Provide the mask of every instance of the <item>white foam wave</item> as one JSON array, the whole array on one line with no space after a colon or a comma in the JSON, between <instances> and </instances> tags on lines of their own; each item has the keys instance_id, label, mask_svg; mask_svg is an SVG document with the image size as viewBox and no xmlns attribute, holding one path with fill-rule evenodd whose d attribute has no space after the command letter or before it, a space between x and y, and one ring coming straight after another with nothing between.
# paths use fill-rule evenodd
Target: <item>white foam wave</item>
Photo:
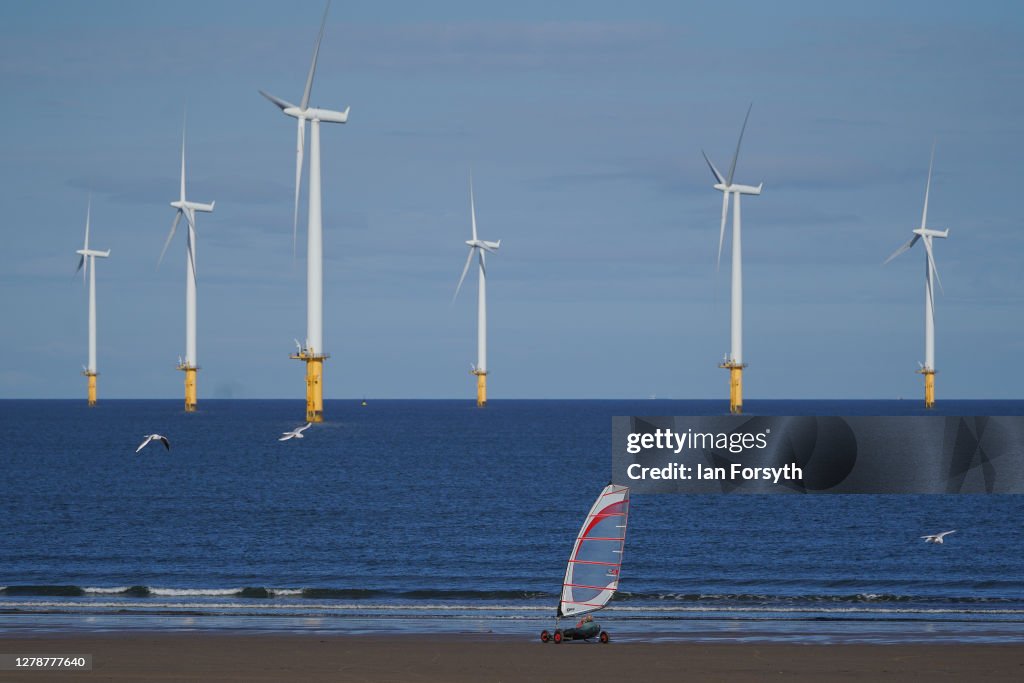
<instances>
[{"instance_id":1,"label":"white foam wave","mask_svg":"<svg viewBox=\"0 0 1024 683\"><path fill-rule=\"evenodd\" d=\"M87 587L82 590L86 593L101 594L112 594L123 593L130 588L126 586L122 586L120 587Z\"/></svg>"},{"instance_id":2,"label":"white foam wave","mask_svg":"<svg viewBox=\"0 0 1024 683\"><path fill-rule=\"evenodd\" d=\"M164 588L149 588L150 595L169 597L182 597L193 596L197 597L204 596L224 596L237 595L243 590L242 588L222 589L186 589Z\"/></svg>"}]
</instances>

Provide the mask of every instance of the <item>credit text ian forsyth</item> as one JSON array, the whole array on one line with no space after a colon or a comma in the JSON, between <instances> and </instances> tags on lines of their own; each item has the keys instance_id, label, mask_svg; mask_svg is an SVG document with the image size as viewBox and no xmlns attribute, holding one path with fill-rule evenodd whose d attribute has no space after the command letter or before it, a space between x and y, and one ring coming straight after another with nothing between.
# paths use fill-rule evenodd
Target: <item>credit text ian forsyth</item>
<instances>
[{"instance_id":1,"label":"credit text ian forsyth","mask_svg":"<svg viewBox=\"0 0 1024 683\"><path fill-rule=\"evenodd\" d=\"M686 455L700 456L707 452L737 454L749 451L763 450L768 447L771 429L756 433L727 432L696 432L690 429L685 432L677 432L667 429L658 429L652 432L628 434L626 452L635 456L646 450L671 451L676 455ZM740 463L713 465L695 462L671 462L651 468L640 463L629 464L626 475L632 480L766 480L773 482L803 480L803 471L794 463L787 463L780 466L755 467Z\"/></svg>"}]
</instances>

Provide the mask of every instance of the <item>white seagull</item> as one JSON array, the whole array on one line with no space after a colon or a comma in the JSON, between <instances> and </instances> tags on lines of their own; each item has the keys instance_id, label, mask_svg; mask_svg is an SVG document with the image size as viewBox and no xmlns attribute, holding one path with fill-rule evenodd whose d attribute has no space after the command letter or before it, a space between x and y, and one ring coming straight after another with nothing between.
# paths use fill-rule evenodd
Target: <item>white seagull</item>
<instances>
[{"instance_id":1,"label":"white seagull","mask_svg":"<svg viewBox=\"0 0 1024 683\"><path fill-rule=\"evenodd\" d=\"M170 448L169 440L164 436L157 434L146 435L145 439L136 450L137 453L147 446L151 441L161 441L169 452Z\"/></svg>"},{"instance_id":2,"label":"white seagull","mask_svg":"<svg viewBox=\"0 0 1024 683\"><path fill-rule=\"evenodd\" d=\"M299 427L291 431L282 433L284 434L279 439L279 441L285 441L289 440L293 438L304 438L302 432L311 427L311 423L307 423L305 426Z\"/></svg>"},{"instance_id":3,"label":"white seagull","mask_svg":"<svg viewBox=\"0 0 1024 683\"><path fill-rule=\"evenodd\" d=\"M926 543L944 544L943 538L949 534L955 533L956 530L952 530L950 531L946 531L938 534L921 536L923 537L920 538L924 539Z\"/></svg>"}]
</instances>

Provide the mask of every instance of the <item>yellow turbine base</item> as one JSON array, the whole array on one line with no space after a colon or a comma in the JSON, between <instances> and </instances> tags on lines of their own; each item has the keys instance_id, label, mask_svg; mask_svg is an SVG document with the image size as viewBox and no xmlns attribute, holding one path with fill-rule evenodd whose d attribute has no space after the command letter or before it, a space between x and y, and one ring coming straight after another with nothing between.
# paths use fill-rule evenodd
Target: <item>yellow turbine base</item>
<instances>
[{"instance_id":1,"label":"yellow turbine base","mask_svg":"<svg viewBox=\"0 0 1024 683\"><path fill-rule=\"evenodd\" d=\"M729 361L718 366L730 370L730 414L742 414L743 407L742 375L745 364L740 364Z\"/></svg>"},{"instance_id":2,"label":"yellow turbine base","mask_svg":"<svg viewBox=\"0 0 1024 683\"><path fill-rule=\"evenodd\" d=\"M197 408L197 384L196 379L197 368L184 368L185 376L185 412L195 412Z\"/></svg>"},{"instance_id":3,"label":"yellow turbine base","mask_svg":"<svg viewBox=\"0 0 1024 683\"><path fill-rule=\"evenodd\" d=\"M85 373L88 379L88 407L95 407L97 403L97 382L95 373Z\"/></svg>"},{"instance_id":4,"label":"yellow turbine base","mask_svg":"<svg viewBox=\"0 0 1024 683\"><path fill-rule=\"evenodd\" d=\"M742 373L743 371L742 367L733 367L730 371L730 412L734 414L741 414L743 410Z\"/></svg>"},{"instance_id":5,"label":"yellow turbine base","mask_svg":"<svg viewBox=\"0 0 1024 683\"><path fill-rule=\"evenodd\" d=\"M935 402L935 370L923 370L919 373L924 375L925 381L925 405L926 409L930 409L934 408Z\"/></svg>"},{"instance_id":6,"label":"yellow turbine base","mask_svg":"<svg viewBox=\"0 0 1024 683\"><path fill-rule=\"evenodd\" d=\"M326 354L317 354L311 349L303 349L298 353L290 355L290 358L304 361L306 365L306 421L312 423L323 423L323 362L330 356Z\"/></svg>"},{"instance_id":7,"label":"yellow turbine base","mask_svg":"<svg viewBox=\"0 0 1024 683\"><path fill-rule=\"evenodd\" d=\"M477 377L477 407L485 407L487 402L486 372L473 372Z\"/></svg>"},{"instance_id":8,"label":"yellow turbine base","mask_svg":"<svg viewBox=\"0 0 1024 683\"><path fill-rule=\"evenodd\" d=\"M309 358L306 362L306 422L319 423L323 421L323 403L322 380L323 360L319 358Z\"/></svg>"}]
</instances>

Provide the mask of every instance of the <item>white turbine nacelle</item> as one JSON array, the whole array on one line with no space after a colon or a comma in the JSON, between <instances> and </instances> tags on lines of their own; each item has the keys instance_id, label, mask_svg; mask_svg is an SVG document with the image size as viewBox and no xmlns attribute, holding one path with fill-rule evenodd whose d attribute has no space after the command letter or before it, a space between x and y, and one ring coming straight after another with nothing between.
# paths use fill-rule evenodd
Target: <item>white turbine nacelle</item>
<instances>
[{"instance_id":1,"label":"white turbine nacelle","mask_svg":"<svg viewBox=\"0 0 1024 683\"><path fill-rule=\"evenodd\" d=\"M346 107L345 111L339 111L317 108L308 108L303 110L298 107L293 105L282 110L285 114L294 118L300 119L339 123L346 123L349 115L350 107Z\"/></svg>"},{"instance_id":2,"label":"white turbine nacelle","mask_svg":"<svg viewBox=\"0 0 1024 683\"><path fill-rule=\"evenodd\" d=\"M319 108L298 106L261 90L260 94L273 103L285 114L291 117L305 121L310 120L338 123L346 123L350 110L349 106L343 111L330 110ZM309 95L303 95L305 99Z\"/></svg>"},{"instance_id":3,"label":"white turbine nacelle","mask_svg":"<svg viewBox=\"0 0 1024 683\"><path fill-rule=\"evenodd\" d=\"M760 195L764 184L762 183L755 187L753 186L736 184L726 185L722 183L718 183L713 186L717 191L728 192L747 195Z\"/></svg>"},{"instance_id":4,"label":"white turbine nacelle","mask_svg":"<svg viewBox=\"0 0 1024 683\"><path fill-rule=\"evenodd\" d=\"M480 240L474 240L465 240L465 244L472 248L480 248L492 253L494 253L500 246L501 241L495 242Z\"/></svg>"},{"instance_id":5,"label":"white turbine nacelle","mask_svg":"<svg viewBox=\"0 0 1024 683\"><path fill-rule=\"evenodd\" d=\"M110 250L102 251L87 249L82 249L75 252L76 253L86 257L90 256L104 258L109 257L110 253Z\"/></svg>"},{"instance_id":6,"label":"white turbine nacelle","mask_svg":"<svg viewBox=\"0 0 1024 683\"><path fill-rule=\"evenodd\" d=\"M214 212L215 202L207 204L192 202L185 200L179 200L169 203L172 207L183 210L186 209L203 212Z\"/></svg>"},{"instance_id":7,"label":"white turbine nacelle","mask_svg":"<svg viewBox=\"0 0 1024 683\"><path fill-rule=\"evenodd\" d=\"M912 230L912 233L922 236L944 238L948 238L949 230L940 231L928 228L920 228Z\"/></svg>"}]
</instances>

